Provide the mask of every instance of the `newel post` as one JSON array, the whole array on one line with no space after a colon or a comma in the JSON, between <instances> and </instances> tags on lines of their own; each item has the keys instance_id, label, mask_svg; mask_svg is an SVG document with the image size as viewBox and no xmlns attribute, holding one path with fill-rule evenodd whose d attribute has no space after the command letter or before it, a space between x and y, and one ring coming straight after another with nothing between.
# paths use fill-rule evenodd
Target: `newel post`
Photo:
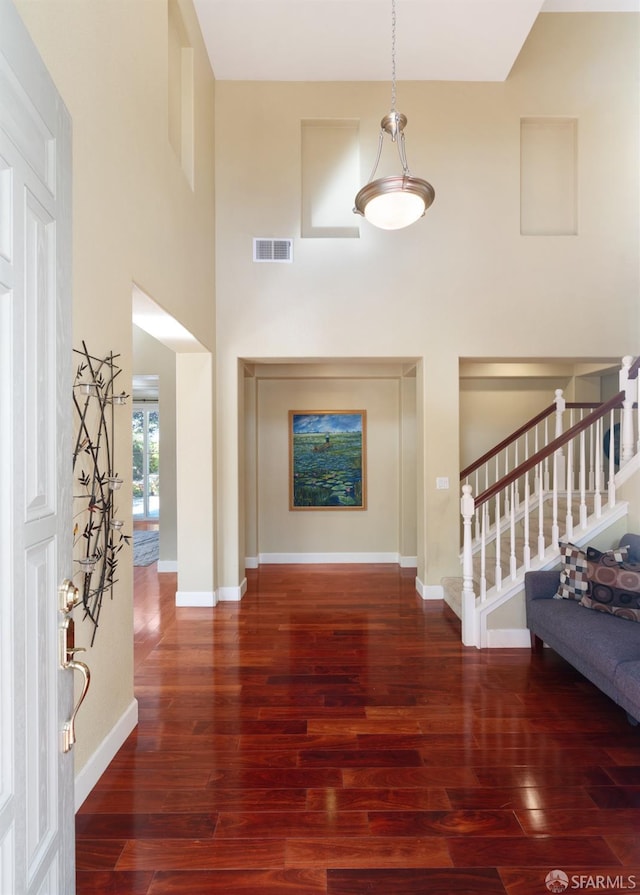
<instances>
[{"instance_id":1,"label":"newel post","mask_svg":"<svg viewBox=\"0 0 640 895\"><path fill-rule=\"evenodd\" d=\"M634 455L635 450L633 432L633 405L638 399L638 382L637 378L630 379L629 373L633 360L632 356L624 356L622 360L622 367L619 374L619 390L625 392L622 412L620 438L620 467L624 466Z\"/></svg>"},{"instance_id":2,"label":"newel post","mask_svg":"<svg viewBox=\"0 0 640 895\"><path fill-rule=\"evenodd\" d=\"M552 483L552 487L556 493L566 488L566 476L565 457L563 448L559 448L555 453L554 472L557 480ZM554 402L556 406L555 415L555 438L560 437L563 433L563 417L566 407L566 402L564 398L562 389L556 389Z\"/></svg>"},{"instance_id":3,"label":"newel post","mask_svg":"<svg viewBox=\"0 0 640 895\"><path fill-rule=\"evenodd\" d=\"M473 540L472 525L475 509L475 504L470 485L466 484L462 486L461 511L463 523L463 560L462 567L463 581L461 613L462 617L462 643L467 646L478 646L477 639L476 602L473 587L473 553L472 544Z\"/></svg>"}]
</instances>

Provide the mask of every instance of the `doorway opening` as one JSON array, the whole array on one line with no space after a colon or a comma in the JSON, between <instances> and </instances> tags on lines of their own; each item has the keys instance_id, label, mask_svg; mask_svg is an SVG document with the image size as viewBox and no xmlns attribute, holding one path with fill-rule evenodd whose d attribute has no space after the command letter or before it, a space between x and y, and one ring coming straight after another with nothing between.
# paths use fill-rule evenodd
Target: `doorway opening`
<instances>
[{"instance_id":1,"label":"doorway opening","mask_svg":"<svg viewBox=\"0 0 640 895\"><path fill-rule=\"evenodd\" d=\"M136 285L132 289L133 381L133 426L132 430L134 565L148 565L149 555L136 558L136 540L143 542L154 529L158 532L157 572L178 572L178 597L193 593L197 599L214 605L213 568L214 559L213 516L213 429L212 354L174 318ZM212 496L194 503L194 493Z\"/></svg>"}]
</instances>

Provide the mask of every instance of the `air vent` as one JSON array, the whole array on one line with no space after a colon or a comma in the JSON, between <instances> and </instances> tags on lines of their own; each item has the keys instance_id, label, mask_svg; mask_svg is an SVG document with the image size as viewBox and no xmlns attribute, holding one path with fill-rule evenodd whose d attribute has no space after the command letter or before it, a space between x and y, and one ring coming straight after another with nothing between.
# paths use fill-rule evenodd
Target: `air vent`
<instances>
[{"instance_id":1,"label":"air vent","mask_svg":"<svg viewBox=\"0 0 640 895\"><path fill-rule=\"evenodd\" d=\"M278 239L254 238L253 243L253 258L254 262L280 262L291 263L293 259L293 239Z\"/></svg>"}]
</instances>

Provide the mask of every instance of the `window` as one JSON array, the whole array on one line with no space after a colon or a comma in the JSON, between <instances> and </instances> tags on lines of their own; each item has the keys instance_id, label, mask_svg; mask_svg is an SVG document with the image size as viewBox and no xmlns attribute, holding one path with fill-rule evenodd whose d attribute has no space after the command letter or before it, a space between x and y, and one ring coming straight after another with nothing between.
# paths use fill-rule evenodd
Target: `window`
<instances>
[{"instance_id":1,"label":"window","mask_svg":"<svg viewBox=\"0 0 640 895\"><path fill-rule=\"evenodd\" d=\"M132 431L133 453L132 461L133 503L133 519L159 519L159 412L157 404L133 404L133 427Z\"/></svg>"}]
</instances>

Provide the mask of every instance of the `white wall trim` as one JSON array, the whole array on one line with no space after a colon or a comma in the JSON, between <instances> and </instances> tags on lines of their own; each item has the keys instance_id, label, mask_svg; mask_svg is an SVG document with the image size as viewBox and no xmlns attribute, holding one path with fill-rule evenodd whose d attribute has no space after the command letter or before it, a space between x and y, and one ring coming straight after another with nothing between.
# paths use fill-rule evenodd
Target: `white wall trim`
<instances>
[{"instance_id":1,"label":"white wall trim","mask_svg":"<svg viewBox=\"0 0 640 895\"><path fill-rule=\"evenodd\" d=\"M138 703L135 697L122 715L81 770L75 775L75 808L77 812L112 760L129 735L138 723Z\"/></svg>"},{"instance_id":2,"label":"white wall trim","mask_svg":"<svg viewBox=\"0 0 640 895\"><path fill-rule=\"evenodd\" d=\"M239 586L227 586L218 588L218 600L221 602L236 602L240 601L246 592L247 588L247 579L245 577Z\"/></svg>"},{"instance_id":3,"label":"white wall trim","mask_svg":"<svg viewBox=\"0 0 640 895\"><path fill-rule=\"evenodd\" d=\"M423 600L440 600L444 599L444 589L442 585L428 585L422 582L420 578L416 577L415 582L416 590Z\"/></svg>"},{"instance_id":4,"label":"white wall trim","mask_svg":"<svg viewBox=\"0 0 640 895\"><path fill-rule=\"evenodd\" d=\"M487 648L531 648L531 642L529 629L487 629Z\"/></svg>"},{"instance_id":5,"label":"white wall trim","mask_svg":"<svg viewBox=\"0 0 640 895\"><path fill-rule=\"evenodd\" d=\"M262 554L258 556L245 557L245 569L258 569L261 563L265 564L308 563L347 563L351 562L362 563L376 563L380 562L398 564L402 568L417 568L417 556L401 556L395 553L373 554ZM291 559L282 557L294 557Z\"/></svg>"},{"instance_id":6,"label":"white wall trim","mask_svg":"<svg viewBox=\"0 0 640 895\"><path fill-rule=\"evenodd\" d=\"M203 592L189 591L176 591L175 598L175 605L178 607L200 607L211 608L216 606L217 602L216 593L208 591Z\"/></svg>"},{"instance_id":7,"label":"white wall trim","mask_svg":"<svg viewBox=\"0 0 640 895\"><path fill-rule=\"evenodd\" d=\"M399 562L400 568L417 568L417 556L401 556Z\"/></svg>"},{"instance_id":8,"label":"white wall trim","mask_svg":"<svg viewBox=\"0 0 640 895\"><path fill-rule=\"evenodd\" d=\"M355 553L275 553L259 554L259 564L371 564L375 563L394 564L399 564L400 558L398 553Z\"/></svg>"},{"instance_id":9,"label":"white wall trim","mask_svg":"<svg viewBox=\"0 0 640 895\"><path fill-rule=\"evenodd\" d=\"M615 475L615 483L618 488L631 478L634 474L640 470L640 451L620 469L618 471Z\"/></svg>"},{"instance_id":10,"label":"white wall trim","mask_svg":"<svg viewBox=\"0 0 640 895\"><path fill-rule=\"evenodd\" d=\"M177 560L158 560L157 565L157 569L158 573L178 573L178 565Z\"/></svg>"}]
</instances>

